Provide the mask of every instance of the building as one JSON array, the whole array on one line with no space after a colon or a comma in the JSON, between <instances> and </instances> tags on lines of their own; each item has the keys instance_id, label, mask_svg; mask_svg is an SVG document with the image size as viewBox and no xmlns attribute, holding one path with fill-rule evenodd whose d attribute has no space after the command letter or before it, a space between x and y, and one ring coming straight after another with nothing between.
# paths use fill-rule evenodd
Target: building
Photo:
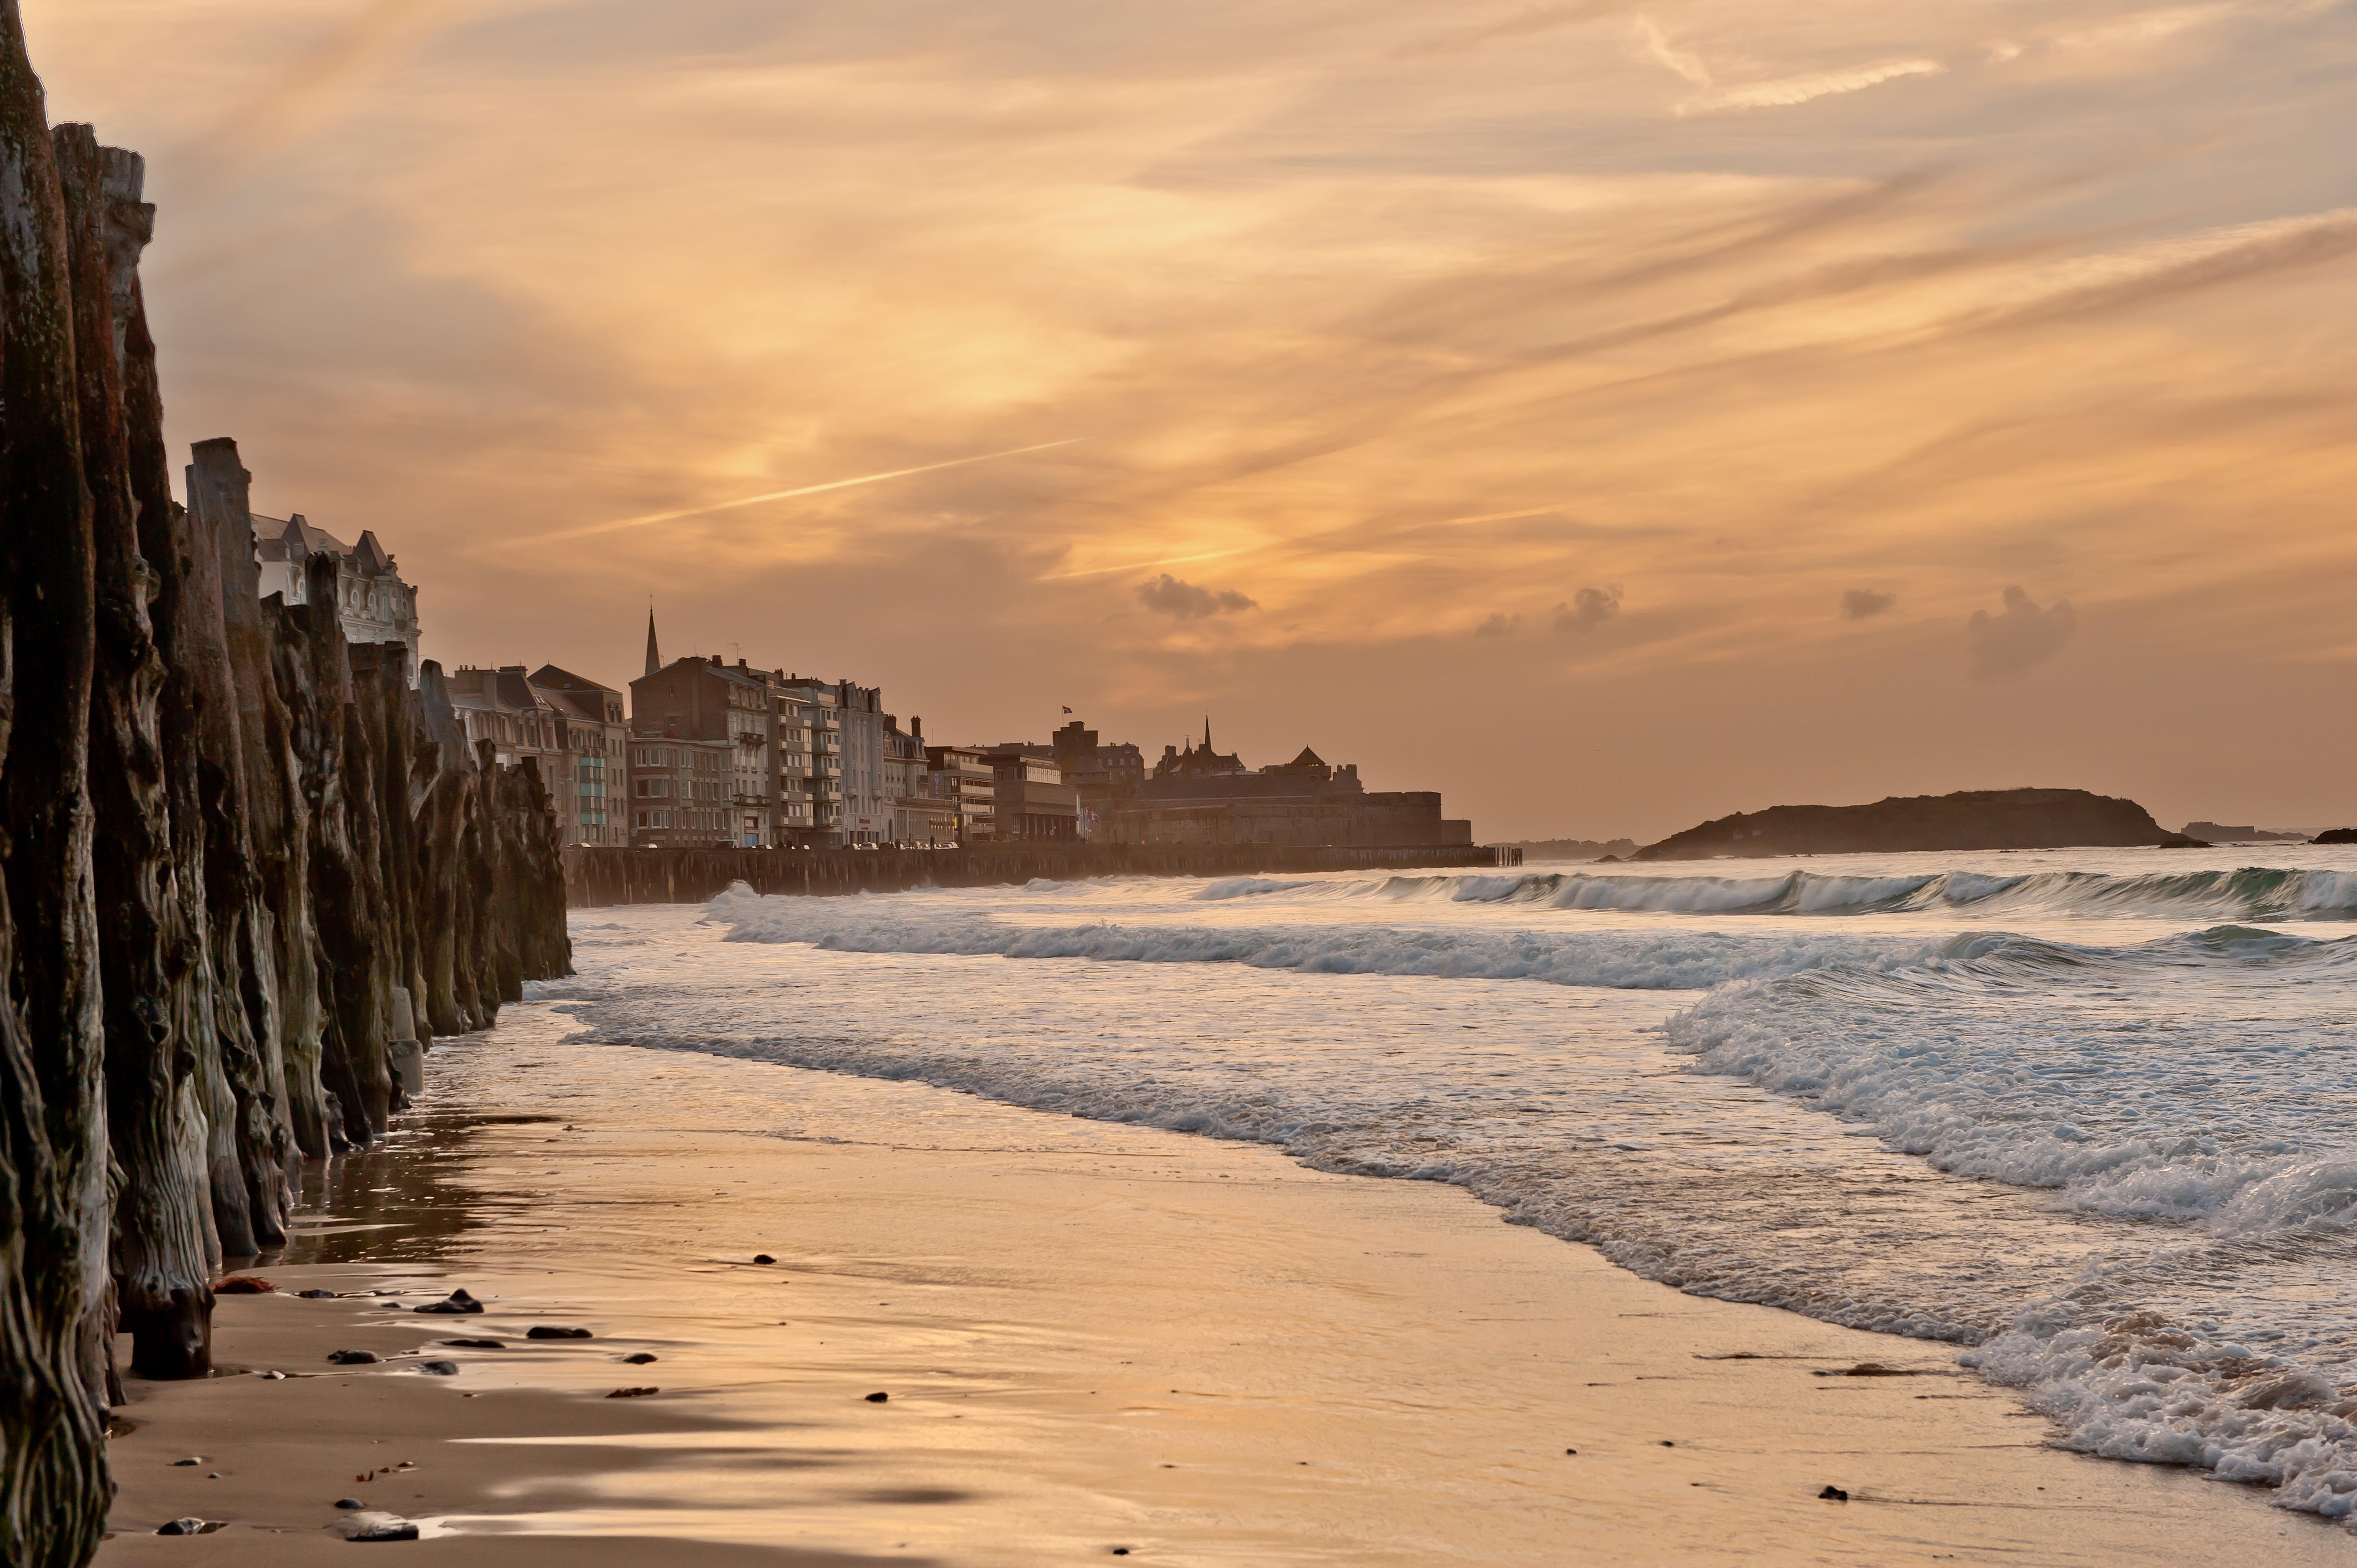
<instances>
[{"instance_id":1,"label":"building","mask_svg":"<svg viewBox=\"0 0 2357 1568\"><path fill-rule=\"evenodd\" d=\"M777 820L778 843L803 847L839 843L841 807L840 720L836 712L836 693L829 682L790 681L780 671L773 671L770 691L780 781Z\"/></svg>"},{"instance_id":2,"label":"building","mask_svg":"<svg viewBox=\"0 0 2357 1568\"><path fill-rule=\"evenodd\" d=\"M1353 766L1332 767L1306 746L1291 762L1248 770L1235 755L1215 752L1207 721L1203 743L1168 747L1153 773L1103 826L1109 842L1153 844L1263 843L1293 846L1426 846L1471 843L1470 822L1443 820L1438 792L1366 792Z\"/></svg>"},{"instance_id":3,"label":"building","mask_svg":"<svg viewBox=\"0 0 2357 1568\"><path fill-rule=\"evenodd\" d=\"M932 793L931 764L923 740L921 718L914 715L906 733L888 714L885 733L887 784L893 796L893 842L903 844L932 846L948 843L956 838L955 813L951 806Z\"/></svg>"},{"instance_id":4,"label":"building","mask_svg":"<svg viewBox=\"0 0 2357 1568\"><path fill-rule=\"evenodd\" d=\"M724 665L716 655L661 661L650 616L648 673L630 683L630 719L631 843L656 847L765 847L778 843L774 812L780 775L773 719L771 672Z\"/></svg>"},{"instance_id":5,"label":"building","mask_svg":"<svg viewBox=\"0 0 2357 1568\"><path fill-rule=\"evenodd\" d=\"M995 830L996 838L1030 842L1075 842L1079 837L1079 790L1066 782L1049 746L1021 743L1005 743L986 749L983 755L993 772Z\"/></svg>"},{"instance_id":6,"label":"building","mask_svg":"<svg viewBox=\"0 0 2357 1568\"><path fill-rule=\"evenodd\" d=\"M252 514L263 597L278 593L289 606L307 603L308 564L315 555L331 555L338 563L338 612L348 643L403 642L406 647L405 676L413 688L419 677L419 629L415 588L400 578L393 557L384 550L371 531L362 531L358 545L349 545L296 514L283 520Z\"/></svg>"},{"instance_id":7,"label":"building","mask_svg":"<svg viewBox=\"0 0 2357 1568\"><path fill-rule=\"evenodd\" d=\"M623 693L553 665L544 665L526 679L534 695L554 714L563 776L543 776L556 803L566 843L597 845L626 845L631 842L627 794L629 736Z\"/></svg>"},{"instance_id":8,"label":"building","mask_svg":"<svg viewBox=\"0 0 2357 1568\"><path fill-rule=\"evenodd\" d=\"M548 664L528 676L522 665L487 669L463 665L447 676L445 684L469 746L490 741L496 761L507 766L532 757L552 799L565 843L621 844L630 842L619 802L626 766L621 693Z\"/></svg>"},{"instance_id":9,"label":"building","mask_svg":"<svg viewBox=\"0 0 2357 1568\"><path fill-rule=\"evenodd\" d=\"M996 835L995 773L980 747L925 746L931 794L946 805L951 817L950 831L953 843L965 843L991 841Z\"/></svg>"},{"instance_id":10,"label":"building","mask_svg":"<svg viewBox=\"0 0 2357 1568\"><path fill-rule=\"evenodd\" d=\"M1078 791L1080 837L1092 840L1102 838L1103 825L1113 813L1132 800L1146 777L1141 749L1133 743L1100 744L1098 733L1076 719L1051 733L1050 750L1064 780Z\"/></svg>"}]
</instances>

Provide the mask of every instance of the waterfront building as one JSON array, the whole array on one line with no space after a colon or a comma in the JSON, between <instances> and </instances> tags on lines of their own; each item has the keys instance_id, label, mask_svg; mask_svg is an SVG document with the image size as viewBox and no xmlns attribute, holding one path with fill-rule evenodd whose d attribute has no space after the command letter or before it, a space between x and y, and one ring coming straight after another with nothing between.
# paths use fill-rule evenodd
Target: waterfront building
<instances>
[{"instance_id":1,"label":"waterfront building","mask_svg":"<svg viewBox=\"0 0 2357 1568\"><path fill-rule=\"evenodd\" d=\"M489 741L496 762L511 766L531 757L551 796L564 843L603 845L630 843L619 806L625 767L625 731L620 693L549 664L528 675L520 664L490 669L461 665L444 679L447 690L469 746Z\"/></svg>"},{"instance_id":2,"label":"waterfront building","mask_svg":"<svg viewBox=\"0 0 2357 1568\"><path fill-rule=\"evenodd\" d=\"M1005 743L986 749L982 755L993 770L995 826L997 838L1032 842L1073 842L1079 838L1079 790L1066 782L1049 746L1023 743Z\"/></svg>"},{"instance_id":3,"label":"waterfront building","mask_svg":"<svg viewBox=\"0 0 2357 1568\"><path fill-rule=\"evenodd\" d=\"M1203 742L1167 747L1161 763L1103 827L1108 842L1155 844L1266 843L1302 847L1356 845L1431 846L1471 843L1471 822L1442 818L1440 794L1427 791L1365 791L1354 765L1332 767L1306 746L1291 762L1249 770L1235 755L1215 752L1207 720Z\"/></svg>"},{"instance_id":4,"label":"waterfront building","mask_svg":"<svg viewBox=\"0 0 2357 1568\"><path fill-rule=\"evenodd\" d=\"M923 740L921 716L912 716L908 731L901 731L890 714L886 716L885 738L887 787L893 801L893 842L909 845L940 845L955 838L954 811L932 792L931 765Z\"/></svg>"},{"instance_id":5,"label":"waterfront building","mask_svg":"<svg viewBox=\"0 0 2357 1568\"><path fill-rule=\"evenodd\" d=\"M716 655L660 661L650 617L649 662L661 665L630 683L630 719L631 843L658 847L765 847L778 843L773 814L779 779L770 672L752 670L742 660L729 668Z\"/></svg>"},{"instance_id":6,"label":"waterfront building","mask_svg":"<svg viewBox=\"0 0 2357 1568\"><path fill-rule=\"evenodd\" d=\"M1101 839L1106 820L1133 798L1146 777L1142 751L1133 743L1100 744L1098 733L1075 719L1050 734L1050 750L1064 780L1078 791L1078 830L1082 839Z\"/></svg>"},{"instance_id":7,"label":"waterfront building","mask_svg":"<svg viewBox=\"0 0 2357 1568\"><path fill-rule=\"evenodd\" d=\"M950 832L953 840L961 843L985 842L996 838L995 773L980 747L927 746L925 750L932 795L945 804L951 815Z\"/></svg>"},{"instance_id":8,"label":"waterfront building","mask_svg":"<svg viewBox=\"0 0 2357 1568\"><path fill-rule=\"evenodd\" d=\"M534 695L554 714L561 776L543 775L555 802L565 843L596 845L623 845L631 842L627 792L629 733L622 693L546 663L526 678Z\"/></svg>"},{"instance_id":9,"label":"waterfront building","mask_svg":"<svg viewBox=\"0 0 2357 1568\"><path fill-rule=\"evenodd\" d=\"M361 532L358 545L349 545L296 513L285 520L251 514L263 598L280 594L289 606L307 603L308 566L313 556L334 556L338 574L338 613L347 641L355 643L403 642L405 646L405 677L414 689L419 681L419 627L414 586L400 579L395 561L370 530Z\"/></svg>"}]
</instances>

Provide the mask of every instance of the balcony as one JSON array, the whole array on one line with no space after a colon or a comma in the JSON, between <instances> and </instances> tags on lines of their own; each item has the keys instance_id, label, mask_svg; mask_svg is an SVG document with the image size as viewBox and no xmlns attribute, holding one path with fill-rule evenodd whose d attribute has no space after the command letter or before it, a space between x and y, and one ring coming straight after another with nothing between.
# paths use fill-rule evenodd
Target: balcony
<instances>
[{"instance_id":1,"label":"balcony","mask_svg":"<svg viewBox=\"0 0 2357 1568\"><path fill-rule=\"evenodd\" d=\"M748 730L742 730L736 735L737 745L748 747L759 747L768 745L768 736L762 732Z\"/></svg>"},{"instance_id":2,"label":"balcony","mask_svg":"<svg viewBox=\"0 0 2357 1568\"><path fill-rule=\"evenodd\" d=\"M817 742L816 750L823 756L835 756L841 753L841 744L839 740L822 736Z\"/></svg>"},{"instance_id":3,"label":"balcony","mask_svg":"<svg viewBox=\"0 0 2357 1568\"><path fill-rule=\"evenodd\" d=\"M842 795L841 785L833 783L824 783L817 786L812 792L815 798L824 801L839 801Z\"/></svg>"},{"instance_id":4,"label":"balcony","mask_svg":"<svg viewBox=\"0 0 2357 1568\"><path fill-rule=\"evenodd\" d=\"M838 760L822 760L816 767L816 776L826 778L839 778L842 772L842 763Z\"/></svg>"},{"instance_id":5,"label":"balcony","mask_svg":"<svg viewBox=\"0 0 2357 1568\"><path fill-rule=\"evenodd\" d=\"M770 798L765 795L743 793L739 792L733 797L735 804L739 807L768 807Z\"/></svg>"}]
</instances>

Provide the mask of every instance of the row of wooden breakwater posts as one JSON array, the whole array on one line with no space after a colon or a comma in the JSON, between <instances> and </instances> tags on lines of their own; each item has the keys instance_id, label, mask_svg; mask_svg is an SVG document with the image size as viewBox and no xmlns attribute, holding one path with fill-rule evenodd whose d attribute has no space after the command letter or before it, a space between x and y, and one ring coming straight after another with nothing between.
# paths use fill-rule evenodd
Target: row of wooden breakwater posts
<instances>
[{"instance_id":1,"label":"row of wooden breakwater posts","mask_svg":"<svg viewBox=\"0 0 2357 1568\"><path fill-rule=\"evenodd\" d=\"M1521 865L1520 848L1464 845L1302 847L1252 844L1187 846L1009 843L953 849L879 847L872 849L643 849L571 846L563 853L566 903L575 908L702 902L741 882L757 894L826 895L1077 880L1114 875L1221 876L1428 868L1491 868Z\"/></svg>"},{"instance_id":2,"label":"row of wooden breakwater posts","mask_svg":"<svg viewBox=\"0 0 2357 1568\"><path fill-rule=\"evenodd\" d=\"M210 1370L212 1287L225 1263L285 1243L301 1164L377 1140L404 1101L403 1069L432 1036L486 1027L525 981L570 972L558 831L540 777L470 752L432 664L412 687L402 645L348 646L338 618L335 562L315 558L304 607L260 598L245 475L230 441L198 446L183 506L172 499L156 368L136 266L153 225L137 155L101 146L88 125L48 126L15 0L0 0L0 1562L16 1568L78 1568L97 1549L112 1495L103 1431L122 1391L115 1335L129 1333L135 1376L195 1378Z\"/></svg>"}]
</instances>

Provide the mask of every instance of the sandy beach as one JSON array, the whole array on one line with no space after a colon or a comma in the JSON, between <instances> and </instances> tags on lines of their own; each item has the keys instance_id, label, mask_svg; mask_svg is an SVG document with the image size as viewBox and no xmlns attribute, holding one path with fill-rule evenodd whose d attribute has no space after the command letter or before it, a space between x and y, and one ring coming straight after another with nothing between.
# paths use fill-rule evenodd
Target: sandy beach
<instances>
[{"instance_id":1,"label":"sandy beach","mask_svg":"<svg viewBox=\"0 0 2357 1568\"><path fill-rule=\"evenodd\" d=\"M1041 1563L1125 1556L1170 1563L2357 1563L2357 1545L2341 1527L2271 1508L2261 1491L2050 1449L2043 1420L1953 1366L1948 1348L1680 1294L1523 1228L1450 1187L1317 1174L1267 1148L1019 1112L927 1087L597 1044L537 1004L433 1054L427 1095L389 1147L335 1166L287 1257L261 1266L278 1292L221 1300L221 1377L196 1384L135 1384L113 1456L122 1488L102 1563L294 1563L340 1558L353 1520L414 1520L423 1539L389 1548L450 1563L622 1562ZM419 1316L409 1309L462 1285L489 1305L479 1316ZM184 1515L223 1525L195 1540L152 1533ZM588 1339L528 1339L533 1326L588 1328ZM373 1350L375 1365L330 1366L337 1349Z\"/></svg>"}]
</instances>

